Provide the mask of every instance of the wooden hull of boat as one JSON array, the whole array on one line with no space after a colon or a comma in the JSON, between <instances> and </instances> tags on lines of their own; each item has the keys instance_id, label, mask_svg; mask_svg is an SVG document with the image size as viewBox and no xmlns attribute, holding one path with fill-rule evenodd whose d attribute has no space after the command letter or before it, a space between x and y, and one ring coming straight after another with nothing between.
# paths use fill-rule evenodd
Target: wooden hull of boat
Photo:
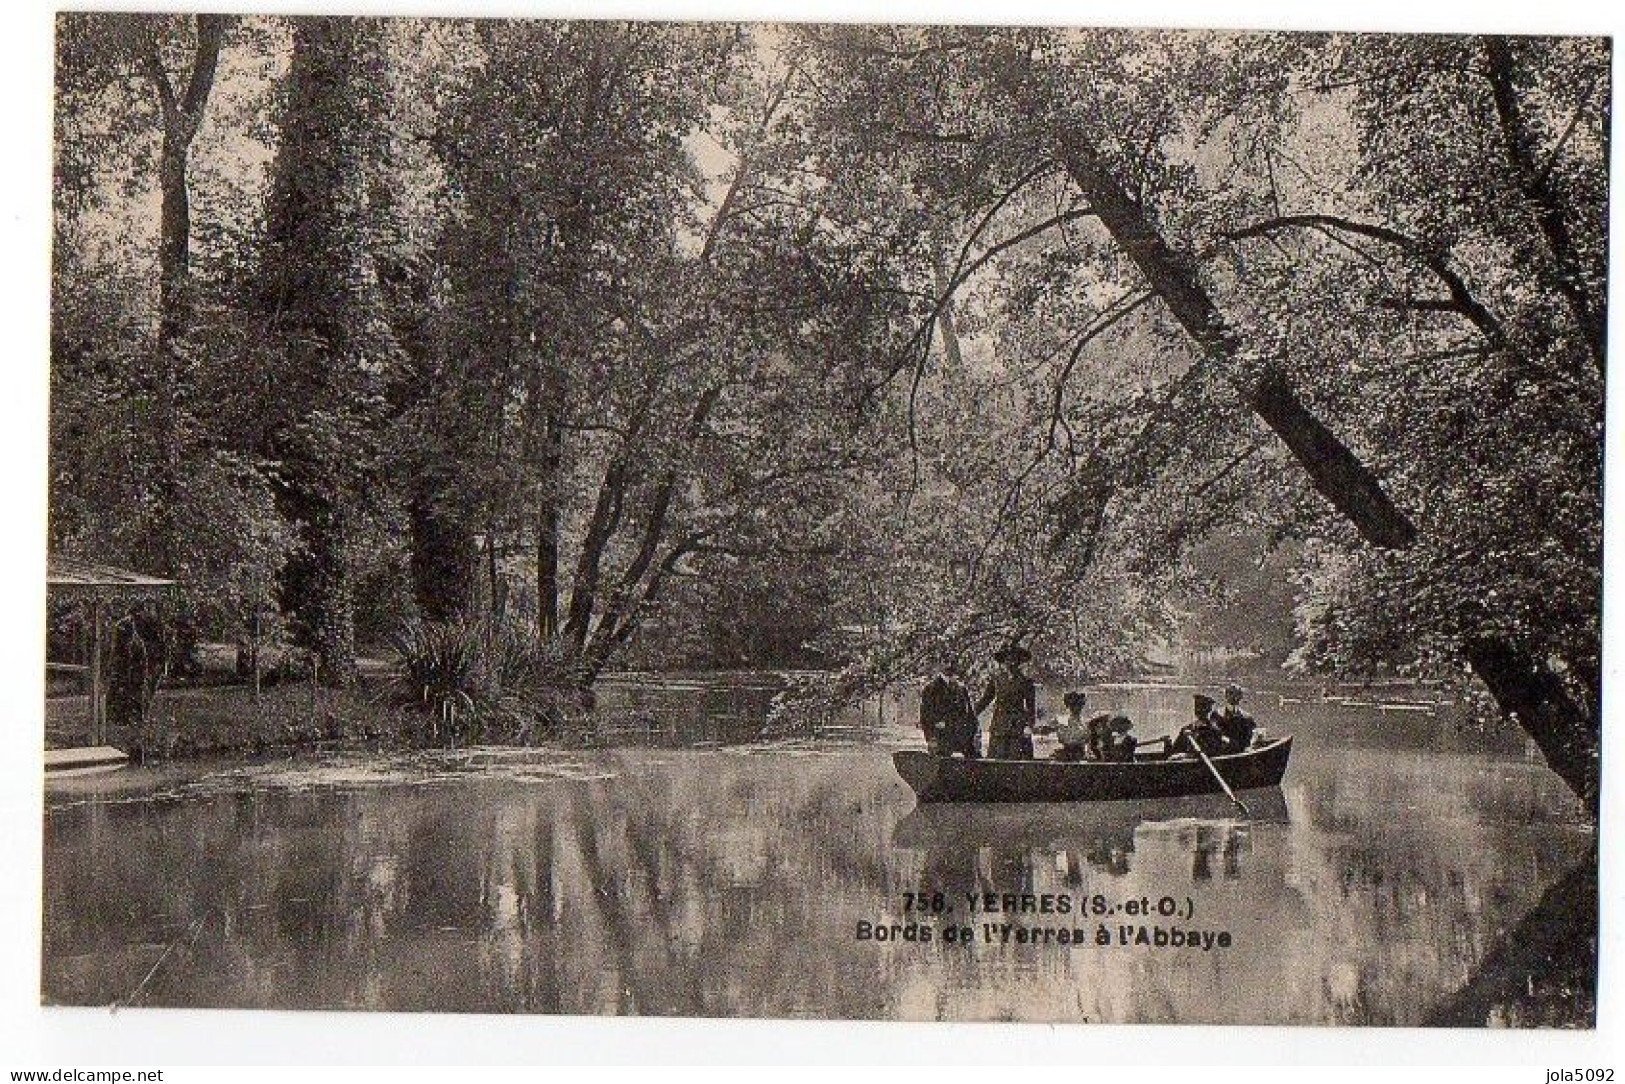
<instances>
[{"instance_id":1,"label":"wooden hull of boat","mask_svg":"<svg viewBox=\"0 0 1625 1084\"><path fill-rule=\"evenodd\" d=\"M1221 788L1208 768L1198 759L1141 760L1133 763L989 760L969 760L937 757L920 750L903 750L892 755L897 772L923 802L1070 802L1179 797L1220 792ZM1212 758L1214 763L1234 790L1278 786L1284 776L1291 750L1291 737L1284 737L1247 752Z\"/></svg>"}]
</instances>

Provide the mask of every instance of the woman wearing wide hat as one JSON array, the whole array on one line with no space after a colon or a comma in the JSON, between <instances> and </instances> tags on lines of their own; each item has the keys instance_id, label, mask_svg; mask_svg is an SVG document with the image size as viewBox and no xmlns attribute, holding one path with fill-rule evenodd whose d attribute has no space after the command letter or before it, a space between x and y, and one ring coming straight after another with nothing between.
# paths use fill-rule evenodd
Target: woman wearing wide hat
<instances>
[{"instance_id":1,"label":"woman wearing wide hat","mask_svg":"<svg viewBox=\"0 0 1625 1084\"><path fill-rule=\"evenodd\" d=\"M1000 665L990 678L973 712L978 716L991 704L993 709L986 755L991 759L1033 759L1033 729L1036 719L1036 690L1034 682L1021 669L1031 658L1031 652L1013 642L1000 647L992 656Z\"/></svg>"}]
</instances>

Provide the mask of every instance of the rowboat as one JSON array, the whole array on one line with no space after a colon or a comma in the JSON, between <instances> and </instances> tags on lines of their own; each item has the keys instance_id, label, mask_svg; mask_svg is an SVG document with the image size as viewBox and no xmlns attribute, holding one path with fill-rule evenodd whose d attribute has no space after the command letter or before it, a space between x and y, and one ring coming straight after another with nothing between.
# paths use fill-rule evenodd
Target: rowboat
<instances>
[{"instance_id":1,"label":"rowboat","mask_svg":"<svg viewBox=\"0 0 1625 1084\"><path fill-rule=\"evenodd\" d=\"M904 750L893 753L894 767L921 802L1066 802L1179 797L1220 792L1221 788L1213 773L1199 759L1179 757L1137 759L1131 762L965 759L939 757L921 750ZM1278 786L1286 771L1292 740L1288 735L1239 753L1211 757L1211 761L1233 790Z\"/></svg>"}]
</instances>

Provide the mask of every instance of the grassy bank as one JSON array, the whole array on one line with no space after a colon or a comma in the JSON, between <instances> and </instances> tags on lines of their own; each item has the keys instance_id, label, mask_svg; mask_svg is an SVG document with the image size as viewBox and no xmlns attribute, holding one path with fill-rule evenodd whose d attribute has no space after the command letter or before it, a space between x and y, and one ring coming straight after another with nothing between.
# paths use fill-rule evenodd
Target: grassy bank
<instances>
[{"instance_id":1,"label":"grassy bank","mask_svg":"<svg viewBox=\"0 0 1625 1084\"><path fill-rule=\"evenodd\" d=\"M265 686L258 699L247 686L214 684L160 690L144 728L111 728L110 744L142 758L172 759L346 743L416 746L449 745L450 736L433 710L402 703L386 669L376 668L355 690L331 690L299 682ZM541 722L522 732L500 727L470 728L467 714L461 717L457 744L527 744L538 741L578 743L724 744L757 738L770 728L778 735L831 729L832 708L815 706L773 717L774 697L787 686L786 674L757 672L610 673L595 685L589 701L570 711L561 724ZM89 731L89 704L85 696L59 696L46 700L46 747L57 748L85 745Z\"/></svg>"},{"instance_id":2,"label":"grassy bank","mask_svg":"<svg viewBox=\"0 0 1625 1084\"><path fill-rule=\"evenodd\" d=\"M245 685L160 690L143 727L110 727L109 743L138 758L166 759L345 742L411 743L426 738L428 720L420 713L393 705L372 686L341 690L290 684L264 688L258 697ZM77 695L46 700L46 748L58 748L85 744L89 730L89 698Z\"/></svg>"}]
</instances>

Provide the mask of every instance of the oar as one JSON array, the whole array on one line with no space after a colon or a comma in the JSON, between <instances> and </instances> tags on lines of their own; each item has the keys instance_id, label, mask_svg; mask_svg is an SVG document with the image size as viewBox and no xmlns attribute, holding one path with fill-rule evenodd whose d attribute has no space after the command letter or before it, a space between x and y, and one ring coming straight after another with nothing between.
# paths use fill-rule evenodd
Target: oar
<instances>
[{"instance_id":1,"label":"oar","mask_svg":"<svg viewBox=\"0 0 1625 1084\"><path fill-rule=\"evenodd\" d=\"M1250 813L1245 805L1235 794L1215 765L1194 739L1189 743L1220 785L1223 791L1244 815L1250 816Z\"/></svg>"}]
</instances>

